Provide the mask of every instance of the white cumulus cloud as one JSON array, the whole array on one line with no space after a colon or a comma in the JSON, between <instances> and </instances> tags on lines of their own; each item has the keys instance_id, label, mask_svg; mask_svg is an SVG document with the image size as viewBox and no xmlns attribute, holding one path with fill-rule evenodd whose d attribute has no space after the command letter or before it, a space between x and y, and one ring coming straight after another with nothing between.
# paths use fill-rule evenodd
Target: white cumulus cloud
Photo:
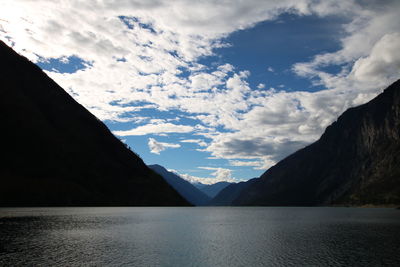
<instances>
[{"instance_id":1,"label":"white cumulus cloud","mask_svg":"<svg viewBox=\"0 0 400 267\"><path fill-rule=\"evenodd\" d=\"M186 140L182 140L179 142L186 143L194 143L200 145L198 146L206 147L208 145L204 140L200 139L184 139Z\"/></svg>"},{"instance_id":2,"label":"white cumulus cloud","mask_svg":"<svg viewBox=\"0 0 400 267\"><path fill-rule=\"evenodd\" d=\"M400 67L399 49L400 1L328 1L300 0L264 1L251 0L247 1L233 0L228 4L222 1L166 1L161 0L135 1L100 0L96 1L60 1L42 0L32 1L15 0L1 1L0 18L0 39L11 45L17 51L35 62L52 59L58 59L66 63L71 56L75 56L86 62L85 67L73 73L61 73L54 71L46 71L49 75L77 100L102 120L141 123L131 130L113 132L119 136L179 133L194 133L211 141L199 144L214 158L232 159L233 164L242 164L238 160L260 161L265 168L316 139L331 122L347 108L364 103L369 100L400 76ZM315 15L320 17L337 16L343 18L342 35L336 37L341 47L337 51L317 54L310 61L297 63L292 66L293 72L326 89L318 92L287 92L264 89L265 84L259 84L257 91L248 84L250 72L237 69L227 61L213 67L201 65L198 59L214 54L215 48L230 46L224 40L230 33L250 28L260 22L275 19L284 12L302 16ZM151 121L137 113L147 109L156 109L160 112L179 110L198 122L197 126L175 124L167 121ZM167 148L177 148L180 144L162 143L150 137L149 146L153 153L159 153ZM214 170L215 177L230 177L231 171L223 170ZM340 71L334 74L324 71L328 66L340 66Z\"/></svg>"},{"instance_id":3,"label":"white cumulus cloud","mask_svg":"<svg viewBox=\"0 0 400 267\"><path fill-rule=\"evenodd\" d=\"M160 142L157 141L153 138L149 138L148 145L151 153L158 154L163 151L169 148L179 148L180 146L179 144Z\"/></svg>"},{"instance_id":4,"label":"white cumulus cloud","mask_svg":"<svg viewBox=\"0 0 400 267\"><path fill-rule=\"evenodd\" d=\"M218 180L225 181L231 181L232 179L232 170L230 169L223 168L217 167L219 168L211 167L198 167L199 169L210 170L215 171L210 174L213 176Z\"/></svg>"},{"instance_id":5,"label":"white cumulus cloud","mask_svg":"<svg viewBox=\"0 0 400 267\"><path fill-rule=\"evenodd\" d=\"M152 134L178 133L188 133L192 132L195 128L191 126L187 125L180 125L169 123L156 123L152 124L148 124L129 130L113 131L114 134L120 136L138 136Z\"/></svg>"},{"instance_id":6,"label":"white cumulus cloud","mask_svg":"<svg viewBox=\"0 0 400 267\"><path fill-rule=\"evenodd\" d=\"M400 51L400 31L395 33L389 34L384 35L373 47L370 54L368 56L358 59L355 63L353 67L352 73L356 80L371 82L375 82L385 80L391 80L399 78L400 70L400 53L397 52Z\"/></svg>"}]
</instances>

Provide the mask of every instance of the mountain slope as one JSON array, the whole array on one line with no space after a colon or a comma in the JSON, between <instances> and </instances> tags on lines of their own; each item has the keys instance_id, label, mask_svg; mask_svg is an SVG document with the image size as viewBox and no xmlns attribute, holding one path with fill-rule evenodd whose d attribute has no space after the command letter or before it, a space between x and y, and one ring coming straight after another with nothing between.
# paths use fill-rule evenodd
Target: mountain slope
<instances>
[{"instance_id":1,"label":"mountain slope","mask_svg":"<svg viewBox=\"0 0 400 267\"><path fill-rule=\"evenodd\" d=\"M383 93L364 105L349 109L340 116L336 122L329 126L319 140L289 156L268 170L254 183L245 189L233 203L237 205L327 205L331 204L358 205L372 204L377 205L400 205L400 79L386 89Z\"/></svg>"},{"instance_id":2,"label":"mountain slope","mask_svg":"<svg viewBox=\"0 0 400 267\"><path fill-rule=\"evenodd\" d=\"M173 173L168 171L163 167L159 165L149 165L148 167L150 168L160 175L178 192L189 202L194 205L198 206L205 205L210 201L210 198L190 183L177 175Z\"/></svg>"},{"instance_id":3,"label":"mountain slope","mask_svg":"<svg viewBox=\"0 0 400 267\"><path fill-rule=\"evenodd\" d=\"M189 204L159 176L149 169L137 155L125 147L125 145L112 134L105 125L72 98L37 66L20 56L2 42L0 42L0 118L2 127L0 133L0 144L3 157L0 167L0 206L7 206L121 205L186 205Z\"/></svg>"},{"instance_id":4,"label":"mountain slope","mask_svg":"<svg viewBox=\"0 0 400 267\"><path fill-rule=\"evenodd\" d=\"M245 182L233 183L222 189L209 203L209 205L214 206L227 206L231 205L234 200L239 196L242 191L256 181L257 181L258 178L254 178Z\"/></svg>"},{"instance_id":5,"label":"mountain slope","mask_svg":"<svg viewBox=\"0 0 400 267\"><path fill-rule=\"evenodd\" d=\"M228 182L218 182L214 184L196 184L195 186L208 196L211 198L214 198L219 192L232 183Z\"/></svg>"}]
</instances>

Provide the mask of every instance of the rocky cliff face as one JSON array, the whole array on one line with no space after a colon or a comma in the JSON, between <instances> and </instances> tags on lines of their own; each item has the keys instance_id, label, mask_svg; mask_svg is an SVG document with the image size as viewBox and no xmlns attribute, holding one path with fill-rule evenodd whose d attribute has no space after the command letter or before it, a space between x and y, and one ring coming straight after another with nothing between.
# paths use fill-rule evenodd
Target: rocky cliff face
<instances>
[{"instance_id":1,"label":"rocky cliff face","mask_svg":"<svg viewBox=\"0 0 400 267\"><path fill-rule=\"evenodd\" d=\"M1 125L0 136L0 143L2 158L0 165L0 206L105 205L187 205L186 201L159 176L149 169L137 155L125 147L108 129L105 125L72 98L39 68L25 58L20 56L0 41L0 121Z\"/></svg>"},{"instance_id":2,"label":"rocky cliff face","mask_svg":"<svg viewBox=\"0 0 400 267\"><path fill-rule=\"evenodd\" d=\"M242 191L238 198L234 200L234 205L292 205L296 206L341 204L348 205L365 205L369 204L380 205L400 205L400 79L386 89L383 93L364 105L349 109L340 116L336 122L329 126L318 141L300 150L286 158L265 172L258 180Z\"/></svg>"}]
</instances>

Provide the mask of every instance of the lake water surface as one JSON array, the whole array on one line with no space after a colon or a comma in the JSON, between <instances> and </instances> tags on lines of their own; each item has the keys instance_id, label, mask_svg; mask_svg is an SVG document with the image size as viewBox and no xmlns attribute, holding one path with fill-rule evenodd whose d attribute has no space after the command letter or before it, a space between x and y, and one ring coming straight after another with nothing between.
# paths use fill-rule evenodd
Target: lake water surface
<instances>
[{"instance_id":1,"label":"lake water surface","mask_svg":"<svg viewBox=\"0 0 400 267\"><path fill-rule=\"evenodd\" d=\"M174 266L400 266L400 210L390 209L346 208L284 208L262 207L216 207L160 208L135 207L131 208L0 208L0 266L36 265L45 266Z\"/></svg>"}]
</instances>

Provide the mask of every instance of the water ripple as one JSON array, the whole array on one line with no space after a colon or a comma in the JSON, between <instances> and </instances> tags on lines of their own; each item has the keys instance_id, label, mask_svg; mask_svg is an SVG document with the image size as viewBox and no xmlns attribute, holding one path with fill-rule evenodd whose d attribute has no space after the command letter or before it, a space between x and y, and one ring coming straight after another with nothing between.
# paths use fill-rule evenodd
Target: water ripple
<instances>
[{"instance_id":1,"label":"water ripple","mask_svg":"<svg viewBox=\"0 0 400 267\"><path fill-rule=\"evenodd\" d=\"M28 265L53 266L226 266L400 266L400 211L392 209L320 208L205 208L54 208L0 209L0 266L24 266Z\"/></svg>"}]
</instances>

